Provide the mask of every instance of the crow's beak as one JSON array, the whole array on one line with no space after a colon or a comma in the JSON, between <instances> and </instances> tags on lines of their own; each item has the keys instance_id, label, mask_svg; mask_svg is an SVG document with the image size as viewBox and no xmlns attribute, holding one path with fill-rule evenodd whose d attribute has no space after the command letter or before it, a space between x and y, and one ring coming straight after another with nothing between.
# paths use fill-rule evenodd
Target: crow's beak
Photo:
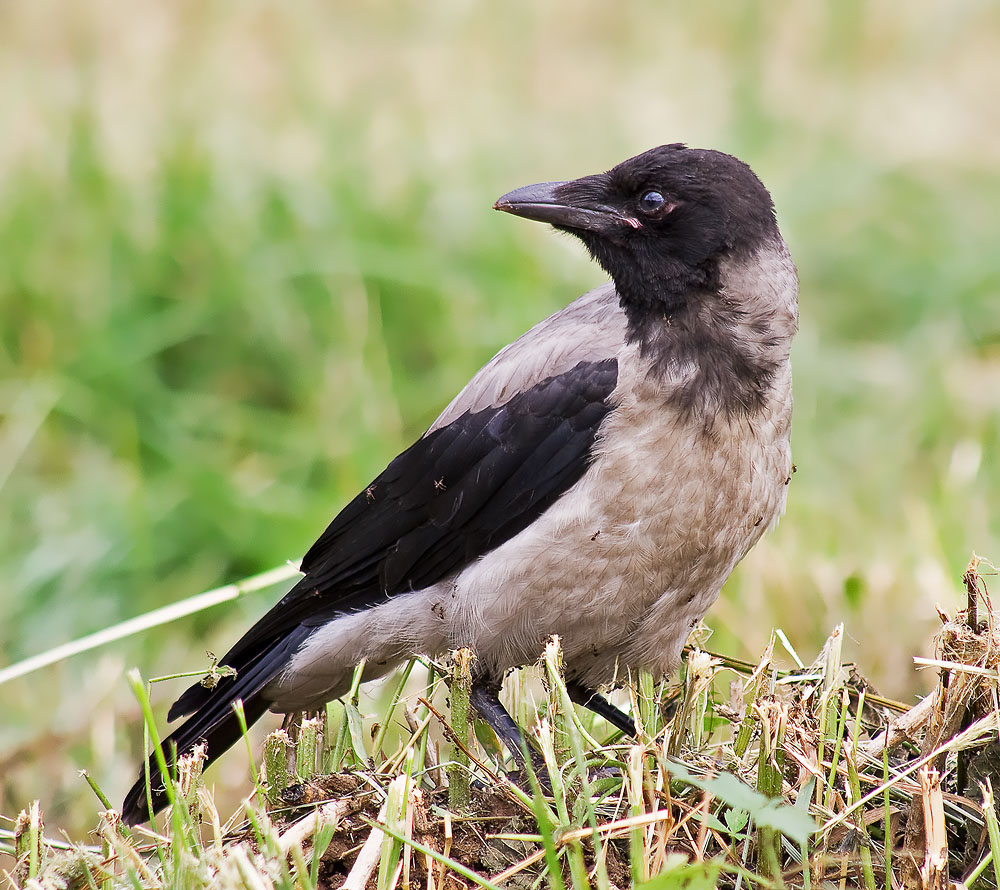
<instances>
[{"instance_id":1,"label":"crow's beak","mask_svg":"<svg viewBox=\"0 0 1000 890\"><path fill-rule=\"evenodd\" d=\"M496 201L493 208L522 217L551 224L561 228L606 232L623 224L637 229L638 221L625 216L606 204L575 196L572 191L579 180L571 182L550 182L534 184L513 190Z\"/></svg>"}]
</instances>

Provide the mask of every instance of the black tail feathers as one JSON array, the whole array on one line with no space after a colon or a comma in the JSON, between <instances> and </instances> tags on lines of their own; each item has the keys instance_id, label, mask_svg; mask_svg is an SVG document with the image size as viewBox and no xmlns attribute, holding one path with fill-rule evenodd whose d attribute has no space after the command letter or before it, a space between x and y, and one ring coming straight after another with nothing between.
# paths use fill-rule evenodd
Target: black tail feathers
<instances>
[{"instance_id":1,"label":"black tail feathers","mask_svg":"<svg viewBox=\"0 0 1000 890\"><path fill-rule=\"evenodd\" d=\"M208 744L206 766L215 760L241 737L242 729L233 706L237 700L242 701L247 726L252 725L267 711L270 703L263 698L262 691L287 663L289 659L314 629L301 626L244 665L232 665L237 671L236 677L223 677L213 690L198 683L186 690L170 710L168 720L187 714L192 715L162 743L168 767L172 770L178 757L190 752L200 741ZM152 802L152 815L147 802L145 769L141 770L139 778L125 797L122 807L122 817L125 824L132 825L145 821L169 803L164 788L165 780L158 767L154 754L149 759L149 778Z\"/></svg>"}]
</instances>

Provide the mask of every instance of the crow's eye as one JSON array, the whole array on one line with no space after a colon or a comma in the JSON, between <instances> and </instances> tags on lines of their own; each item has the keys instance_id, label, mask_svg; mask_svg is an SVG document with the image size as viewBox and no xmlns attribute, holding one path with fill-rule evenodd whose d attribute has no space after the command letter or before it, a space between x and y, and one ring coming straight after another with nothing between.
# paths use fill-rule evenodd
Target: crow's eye
<instances>
[{"instance_id":1,"label":"crow's eye","mask_svg":"<svg viewBox=\"0 0 1000 890\"><path fill-rule=\"evenodd\" d=\"M639 200L639 209L645 213L650 214L656 214L660 212L664 209L667 202L663 195L659 191L651 190L644 193Z\"/></svg>"}]
</instances>

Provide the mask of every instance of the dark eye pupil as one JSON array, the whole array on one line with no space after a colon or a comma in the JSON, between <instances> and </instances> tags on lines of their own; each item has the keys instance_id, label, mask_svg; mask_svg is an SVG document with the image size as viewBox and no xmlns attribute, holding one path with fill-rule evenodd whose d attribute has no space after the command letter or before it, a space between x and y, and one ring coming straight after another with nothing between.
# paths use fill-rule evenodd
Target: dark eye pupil
<instances>
[{"instance_id":1,"label":"dark eye pupil","mask_svg":"<svg viewBox=\"0 0 1000 890\"><path fill-rule=\"evenodd\" d=\"M663 195L657 191L648 191L641 196L640 203L641 209L648 212L659 210L665 204L665 199Z\"/></svg>"}]
</instances>

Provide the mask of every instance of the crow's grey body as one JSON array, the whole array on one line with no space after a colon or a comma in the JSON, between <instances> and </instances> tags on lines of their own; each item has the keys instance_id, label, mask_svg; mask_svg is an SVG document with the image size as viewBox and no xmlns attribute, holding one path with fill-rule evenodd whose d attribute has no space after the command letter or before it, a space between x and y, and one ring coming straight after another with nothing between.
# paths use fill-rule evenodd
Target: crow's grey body
<instances>
[{"instance_id":1,"label":"crow's grey body","mask_svg":"<svg viewBox=\"0 0 1000 890\"><path fill-rule=\"evenodd\" d=\"M403 659L468 646L475 652L481 672L494 677L537 658L548 636L559 634L569 675L590 688L613 681L619 663L663 673L675 668L688 633L709 608L732 569L782 513L792 465L789 444L792 398L788 349L797 324L795 270L782 243L762 248L755 266L726 270L722 294L702 309L717 322L740 310L731 335L755 346L777 368L763 406L750 413L726 411L727 391L714 391L698 363L674 364L667 355L663 373L653 372L639 345L625 342L626 321L612 284L592 291L538 325L493 357L431 427L431 431L466 413L499 404L548 377L571 370L580 362L617 358L618 383L610 398L615 407L601 425L588 472L528 528L448 578L355 615L339 617L317 630L265 692L276 712L308 710L346 692L358 661L367 658L366 679L378 677ZM685 411L672 397L683 387L699 387L698 407Z\"/></svg>"},{"instance_id":2,"label":"crow's grey body","mask_svg":"<svg viewBox=\"0 0 1000 890\"><path fill-rule=\"evenodd\" d=\"M594 177L515 189L494 206L578 236L612 278L503 349L471 381L426 432L336 516L302 561L303 578L220 659L235 670L211 689L195 684L174 703L168 718L189 717L166 741L182 753L204 739L212 760L240 736L232 705L239 698L250 723L267 711L313 710L347 691L355 666L364 658L366 680L380 676L404 659L469 646L475 654L472 702L516 756L521 756L522 735L495 695L506 670L537 660L549 636L560 635L571 696L629 733L634 724L594 692L624 668L673 669L690 629L707 611L730 572L782 512L791 469L789 442L792 397L789 346L797 326L796 273L778 229L769 194L746 165L725 153L661 146ZM132 823L147 815L141 778L126 796L122 816ZM164 804L156 761L150 760L154 809Z\"/></svg>"}]
</instances>

